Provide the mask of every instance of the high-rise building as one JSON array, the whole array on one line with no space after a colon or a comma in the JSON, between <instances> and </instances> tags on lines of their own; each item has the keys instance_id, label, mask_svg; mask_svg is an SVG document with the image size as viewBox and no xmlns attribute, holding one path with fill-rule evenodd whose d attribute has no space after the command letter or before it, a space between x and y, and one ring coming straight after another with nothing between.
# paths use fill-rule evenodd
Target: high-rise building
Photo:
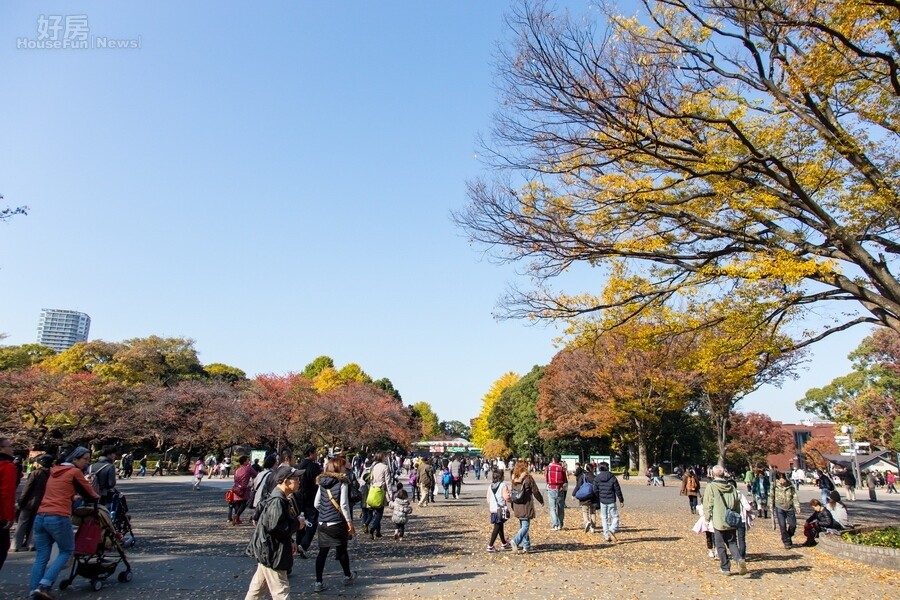
<instances>
[{"instance_id":1,"label":"high-rise building","mask_svg":"<svg viewBox=\"0 0 900 600\"><path fill-rule=\"evenodd\" d=\"M78 342L87 342L90 325L90 317L86 314L76 311L45 308L41 310L38 327L37 342L55 349L59 352L66 350Z\"/></svg>"}]
</instances>

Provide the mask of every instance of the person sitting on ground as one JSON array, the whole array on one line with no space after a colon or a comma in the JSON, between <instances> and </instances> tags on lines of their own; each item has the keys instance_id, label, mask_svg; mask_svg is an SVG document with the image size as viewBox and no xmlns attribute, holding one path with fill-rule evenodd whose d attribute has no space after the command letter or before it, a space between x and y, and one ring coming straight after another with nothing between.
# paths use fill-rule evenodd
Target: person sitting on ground
<instances>
[{"instance_id":1,"label":"person sitting on ground","mask_svg":"<svg viewBox=\"0 0 900 600\"><path fill-rule=\"evenodd\" d=\"M812 499L809 503L813 513L807 518L804 532L806 539L805 546L814 546L817 544L816 539L821 532L828 530L838 530L842 529L841 525L835 521L830 511L817 499Z\"/></svg>"},{"instance_id":2,"label":"person sitting on ground","mask_svg":"<svg viewBox=\"0 0 900 600\"><path fill-rule=\"evenodd\" d=\"M847 509L844 503L841 501L839 492L834 490L829 493L829 498L826 507L836 522L840 524L842 529L850 529L851 527Z\"/></svg>"}]
</instances>

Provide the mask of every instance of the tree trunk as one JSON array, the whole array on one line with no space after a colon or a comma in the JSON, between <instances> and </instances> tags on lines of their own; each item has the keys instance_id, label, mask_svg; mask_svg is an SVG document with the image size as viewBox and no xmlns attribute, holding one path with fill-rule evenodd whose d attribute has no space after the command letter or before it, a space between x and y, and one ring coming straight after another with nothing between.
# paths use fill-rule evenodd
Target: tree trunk
<instances>
[{"instance_id":1,"label":"tree trunk","mask_svg":"<svg viewBox=\"0 0 900 600\"><path fill-rule=\"evenodd\" d=\"M629 470L637 470L638 466L636 459L637 458L636 447L632 442L627 445L627 451L628 455L627 459L628 461L627 463Z\"/></svg>"},{"instance_id":2,"label":"tree trunk","mask_svg":"<svg viewBox=\"0 0 900 600\"><path fill-rule=\"evenodd\" d=\"M714 417L716 428L718 452L718 465L724 467L725 465L725 458L727 450L727 441L726 434L728 422L728 415L715 414Z\"/></svg>"}]
</instances>

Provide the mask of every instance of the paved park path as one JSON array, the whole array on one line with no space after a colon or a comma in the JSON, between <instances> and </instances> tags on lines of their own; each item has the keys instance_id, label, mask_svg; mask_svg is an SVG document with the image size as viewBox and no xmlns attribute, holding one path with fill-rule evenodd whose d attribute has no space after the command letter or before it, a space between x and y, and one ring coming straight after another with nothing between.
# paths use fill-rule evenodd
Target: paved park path
<instances>
[{"instance_id":1,"label":"paved park path","mask_svg":"<svg viewBox=\"0 0 900 600\"><path fill-rule=\"evenodd\" d=\"M532 528L533 554L485 553L490 526L485 502L486 482L473 480L464 485L462 499L445 501L440 493L437 503L424 509L416 507L403 542L393 541L388 517L384 525L385 537L375 541L358 538L351 543L351 564L361 574L357 585L344 588L339 566L330 558L324 580L331 587L321 594L312 594L314 561L297 559L291 580L294 597L495 599L502 596L520 599L635 598L874 598L899 598L898 572L882 570L835 558L815 548L784 551L769 522L758 521L748 534L750 575L724 577L717 572L718 562L707 557L704 538L690 531L696 519L674 485L663 488L646 486L642 477L624 483L625 502L619 545L604 544L601 535L581 532L580 512L570 498L564 530L551 533L546 511L540 507ZM200 491L192 492L189 477L141 478L120 482L120 489L127 495L139 544L128 554L134 569L134 581L123 584L111 578L99 592L90 591L87 580L78 578L59 598L78 600L181 599L202 600L243 598L256 564L242 553L250 534L250 526L228 527L223 496L231 480L205 482ZM11 553L0 575L0 599L25 598L33 553ZM900 499L882 494L878 505L864 501L848 504L852 519L869 522L900 521ZM817 496L816 490L801 491L803 501Z\"/></svg>"}]
</instances>

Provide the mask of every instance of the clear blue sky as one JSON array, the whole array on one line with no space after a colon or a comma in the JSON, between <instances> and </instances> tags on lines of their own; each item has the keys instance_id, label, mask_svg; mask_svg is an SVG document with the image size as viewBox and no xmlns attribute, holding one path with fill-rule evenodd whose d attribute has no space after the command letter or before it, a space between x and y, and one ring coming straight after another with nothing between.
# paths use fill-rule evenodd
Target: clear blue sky
<instances>
[{"instance_id":1,"label":"clear blue sky","mask_svg":"<svg viewBox=\"0 0 900 600\"><path fill-rule=\"evenodd\" d=\"M408 403L428 400L442 419L470 420L491 383L508 370L522 374L553 357L556 329L492 319L496 302L516 272L487 262L450 221L449 212L465 204L465 182L484 171L476 155L476 135L487 132L496 103L491 58L503 35L503 2L272 2L261 5L167 1L135 5L110 2L9 2L0 9L0 67L5 89L0 98L0 191L8 205L30 205L31 215L0 225L0 331L10 334L6 344L33 343L41 307L81 310L92 317L91 338L113 341L151 335L192 337L204 363L225 362L254 374L297 371L319 354L331 355L339 366L356 361L374 378L389 377ZM790 421L799 417L792 404L807 390L849 370L845 356L866 333L859 329L817 347L808 373L782 390L763 390L740 406ZM17 49L17 39L38 40L40 17L87 15L89 36L140 41L139 49Z\"/></svg>"}]
</instances>

